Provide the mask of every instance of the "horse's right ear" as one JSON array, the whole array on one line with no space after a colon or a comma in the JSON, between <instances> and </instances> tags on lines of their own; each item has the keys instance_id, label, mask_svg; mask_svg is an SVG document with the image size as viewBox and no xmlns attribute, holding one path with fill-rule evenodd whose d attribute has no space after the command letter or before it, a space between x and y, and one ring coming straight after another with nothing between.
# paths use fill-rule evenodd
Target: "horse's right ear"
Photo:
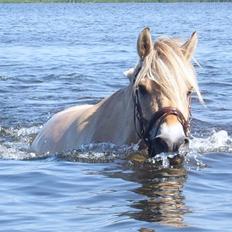
<instances>
[{"instance_id":1,"label":"horse's right ear","mask_svg":"<svg viewBox=\"0 0 232 232\"><path fill-rule=\"evenodd\" d=\"M151 30L147 27L143 29L140 34L137 41L137 50L139 55L141 59L143 59L152 51L153 47L152 37L150 31Z\"/></svg>"},{"instance_id":2,"label":"horse's right ear","mask_svg":"<svg viewBox=\"0 0 232 232\"><path fill-rule=\"evenodd\" d=\"M190 38L191 39L189 39L182 45L182 49L184 57L189 61L191 60L193 56L197 46L198 41L198 37L196 32L193 32Z\"/></svg>"}]
</instances>

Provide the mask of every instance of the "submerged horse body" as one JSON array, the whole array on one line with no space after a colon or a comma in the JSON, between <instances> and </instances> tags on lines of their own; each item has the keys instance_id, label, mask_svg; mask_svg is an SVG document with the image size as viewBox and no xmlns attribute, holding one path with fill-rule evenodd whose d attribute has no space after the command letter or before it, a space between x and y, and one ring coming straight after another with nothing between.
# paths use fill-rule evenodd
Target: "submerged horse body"
<instances>
[{"instance_id":1,"label":"submerged horse body","mask_svg":"<svg viewBox=\"0 0 232 232\"><path fill-rule=\"evenodd\" d=\"M198 94L199 99L202 100L198 87L194 69L191 61L197 45L197 36L194 32L188 41L182 44L179 40L167 38L159 38L154 44L149 28L145 28L139 35L137 43L137 49L139 57L139 61L136 67L128 70L126 73L130 81L128 86L118 91L109 97L104 99L95 105L85 105L73 107L67 109L54 115L44 126L33 142L31 148L38 153L52 153L68 151L75 149L84 144L104 142L110 142L118 145L129 144L135 144L139 142L149 149L152 156L161 152L176 151L183 145L188 144L188 138L187 125L190 116L189 107L190 94L194 91Z\"/></svg>"}]
</instances>

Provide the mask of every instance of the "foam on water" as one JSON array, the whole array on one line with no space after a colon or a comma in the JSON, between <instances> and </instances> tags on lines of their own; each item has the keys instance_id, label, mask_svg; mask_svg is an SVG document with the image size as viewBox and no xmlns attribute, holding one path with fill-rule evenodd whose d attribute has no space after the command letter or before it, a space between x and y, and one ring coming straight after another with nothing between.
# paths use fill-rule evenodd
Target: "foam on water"
<instances>
[{"instance_id":1,"label":"foam on water","mask_svg":"<svg viewBox=\"0 0 232 232\"><path fill-rule=\"evenodd\" d=\"M232 139L228 134L228 132L224 130L219 130L221 131L213 131L211 135L210 136L205 138L201 138L193 137L190 141L190 151L195 152L201 153L216 152L226 152L231 153L232 151Z\"/></svg>"},{"instance_id":2,"label":"foam on water","mask_svg":"<svg viewBox=\"0 0 232 232\"><path fill-rule=\"evenodd\" d=\"M30 159L34 159L39 158L37 154L30 152L30 143L34 137L38 132L40 129L40 127L35 127L35 126L28 128L22 128L18 129L12 128L4 128L0 126L0 158L3 159L23 160Z\"/></svg>"},{"instance_id":3,"label":"foam on water","mask_svg":"<svg viewBox=\"0 0 232 232\"><path fill-rule=\"evenodd\" d=\"M128 145L119 146L109 143L103 143L84 145L78 149L73 151L67 152L60 154L48 154L38 155L30 151L30 144L33 140L35 136L42 127L38 127L34 126L27 128L6 128L0 127L0 158L3 159L26 160L29 159L46 158L53 155L61 159L72 161L95 162L110 162L116 159L125 159L129 154L138 152L138 145L126 146ZM218 131L212 131L211 135L207 137L192 137L190 141L190 150L187 156L187 161L191 159L195 159L197 166L202 166L202 164L199 157L205 153L214 152L223 152L232 153L232 138L225 129ZM163 167L168 167L169 165L168 157L172 157L174 154L161 154L150 160L150 162L153 163L157 161L161 161Z\"/></svg>"},{"instance_id":4,"label":"foam on water","mask_svg":"<svg viewBox=\"0 0 232 232\"><path fill-rule=\"evenodd\" d=\"M109 162L115 159L123 159L127 157L129 153L135 152L138 150L138 146L136 144L130 146L126 145L120 146L110 143L90 143L92 144L84 145L80 146L80 148L76 150L60 154L59 157L67 160L74 161L95 162Z\"/></svg>"}]
</instances>

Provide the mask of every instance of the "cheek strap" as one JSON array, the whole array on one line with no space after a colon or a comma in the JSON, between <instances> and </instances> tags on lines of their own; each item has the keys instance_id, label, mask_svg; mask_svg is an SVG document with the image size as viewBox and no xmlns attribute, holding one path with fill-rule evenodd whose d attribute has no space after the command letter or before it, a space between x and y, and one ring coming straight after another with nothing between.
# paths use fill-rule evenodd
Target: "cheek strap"
<instances>
[{"instance_id":1,"label":"cheek strap","mask_svg":"<svg viewBox=\"0 0 232 232\"><path fill-rule=\"evenodd\" d=\"M151 143L153 139L157 136L158 131L161 125L164 121L167 116L171 115L175 115L183 127L184 131L186 137L189 137L190 131L190 116L187 121L182 113L176 108L174 107L166 107L162 108L153 114L153 115L150 121L149 121L144 118L140 102L139 103L138 88L135 88L135 92L134 90L133 92L134 112L134 123L136 132L139 138L143 140L148 147L151 147ZM155 130L154 136L151 138L151 130ZM191 97L189 97L189 112L190 110L190 103ZM138 121L139 127L138 129L137 123Z\"/></svg>"}]
</instances>

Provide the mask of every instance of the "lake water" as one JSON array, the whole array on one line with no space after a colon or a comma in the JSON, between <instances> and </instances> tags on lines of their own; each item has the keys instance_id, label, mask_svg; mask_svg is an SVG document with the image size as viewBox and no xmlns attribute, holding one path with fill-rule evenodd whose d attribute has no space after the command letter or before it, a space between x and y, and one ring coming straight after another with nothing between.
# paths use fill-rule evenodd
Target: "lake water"
<instances>
[{"instance_id":1,"label":"lake water","mask_svg":"<svg viewBox=\"0 0 232 232\"><path fill-rule=\"evenodd\" d=\"M0 191L0 231L7 231L121 231L197 231L202 232L215 231L232 232L232 168L232 28L232 4L203 4L4 4L0 4ZM111 144L93 145L74 154L54 155L39 157L28 151L29 144L41 127L53 114L70 106L96 102L109 95L118 89L127 85L128 80L121 74L137 62L136 43L138 33L145 26L150 26L154 37L164 35L177 36L186 40L195 29L199 35L199 44L196 57L200 65L197 69L199 84L207 106L201 106L194 97L192 109L193 114L191 148L183 167L175 168L164 165L157 168L151 165L136 165L124 159L127 147L116 147Z\"/></svg>"}]
</instances>

